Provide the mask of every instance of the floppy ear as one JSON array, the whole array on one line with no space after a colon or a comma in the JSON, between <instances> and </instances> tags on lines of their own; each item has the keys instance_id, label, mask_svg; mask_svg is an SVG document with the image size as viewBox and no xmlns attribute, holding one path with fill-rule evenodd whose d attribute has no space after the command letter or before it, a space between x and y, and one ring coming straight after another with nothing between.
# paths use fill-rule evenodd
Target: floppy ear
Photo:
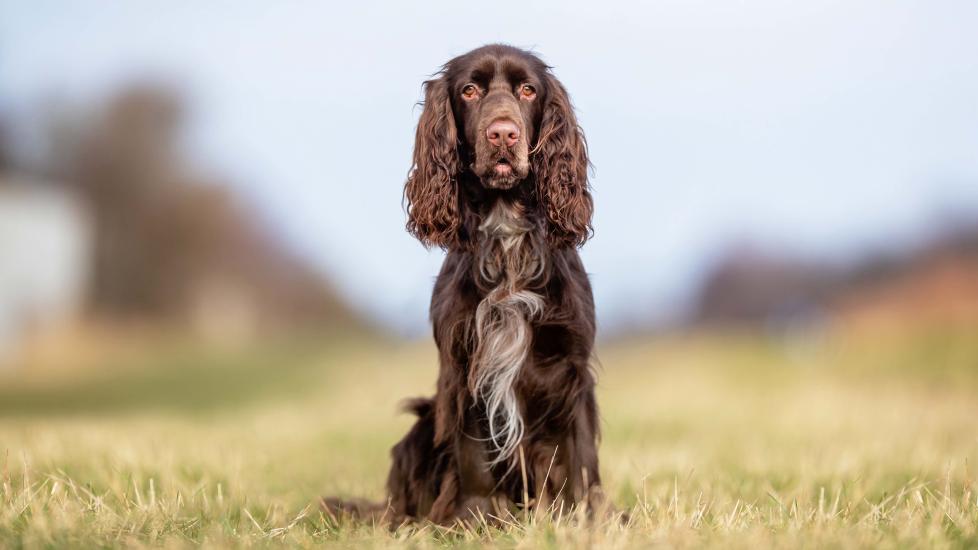
<instances>
[{"instance_id":1,"label":"floppy ear","mask_svg":"<svg viewBox=\"0 0 978 550\"><path fill-rule=\"evenodd\" d=\"M458 200L457 177L460 172L460 165L455 120L450 101L447 83L443 77L424 82L425 96L422 113L417 127L412 166L404 190L408 216L407 230L427 247L434 245L447 249L458 246L460 221Z\"/></svg>"},{"instance_id":2,"label":"floppy ear","mask_svg":"<svg viewBox=\"0 0 978 550\"><path fill-rule=\"evenodd\" d=\"M586 140L578 124L566 90L556 78L547 74L547 95L536 145L531 152L538 194L548 222L548 238L553 246L581 246L592 234L591 221L593 204L587 179L588 163Z\"/></svg>"}]
</instances>

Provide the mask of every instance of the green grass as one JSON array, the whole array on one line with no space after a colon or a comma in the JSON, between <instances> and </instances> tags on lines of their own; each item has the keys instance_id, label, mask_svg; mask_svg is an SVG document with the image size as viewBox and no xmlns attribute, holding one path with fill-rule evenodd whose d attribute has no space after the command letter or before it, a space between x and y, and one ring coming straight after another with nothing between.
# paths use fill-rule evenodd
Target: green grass
<instances>
[{"instance_id":1,"label":"green grass","mask_svg":"<svg viewBox=\"0 0 978 550\"><path fill-rule=\"evenodd\" d=\"M553 520L516 521L503 528L408 526L395 531L325 518L312 503L323 494L381 498L390 447L407 428L411 419L395 412L399 399L431 392L436 372L434 346L365 342L278 344L247 353L223 353L190 347L154 355L145 361L66 376L0 380L0 547L247 546L445 547L494 545L529 547L896 547L963 548L978 546L978 347L969 334L860 345L826 342L816 347L786 347L749 337L712 337L623 342L602 346L599 398L603 416L602 471L607 493L632 516L625 526L613 521L582 522L573 512Z\"/></svg>"}]
</instances>

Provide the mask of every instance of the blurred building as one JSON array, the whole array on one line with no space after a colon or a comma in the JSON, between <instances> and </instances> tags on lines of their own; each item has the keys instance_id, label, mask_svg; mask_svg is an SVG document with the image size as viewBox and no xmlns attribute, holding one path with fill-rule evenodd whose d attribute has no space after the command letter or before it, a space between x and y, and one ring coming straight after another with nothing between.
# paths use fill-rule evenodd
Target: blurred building
<instances>
[{"instance_id":1,"label":"blurred building","mask_svg":"<svg viewBox=\"0 0 978 550\"><path fill-rule=\"evenodd\" d=\"M80 312L89 276L91 241L90 220L81 202L63 186L35 180L0 174L0 365L15 355L19 345L27 336L51 330L70 322Z\"/></svg>"}]
</instances>

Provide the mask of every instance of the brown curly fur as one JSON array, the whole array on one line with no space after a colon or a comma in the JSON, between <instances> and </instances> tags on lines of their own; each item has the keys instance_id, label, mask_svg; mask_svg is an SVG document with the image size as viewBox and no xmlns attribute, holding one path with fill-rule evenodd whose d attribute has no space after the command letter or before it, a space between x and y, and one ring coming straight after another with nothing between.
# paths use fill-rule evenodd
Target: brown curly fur
<instances>
[{"instance_id":1,"label":"brown curly fur","mask_svg":"<svg viewBox=\"0 0 978 550\"><path fill-rule=\"evenodd\" d=\"M558 246L562 244L581 246L592 235L591 218L593 204L588 185L587 174L589 164L585 137L578 124L565 89L556 78L548 74L549 102L545 110L540 135L532 156L538 192L550 223L548 234L551 242Z\"/></svg>"},{"instance_id":2,"label":"brown curly fur","mask_svg":"<svg viewBox=\"0 0 978 550\"><path fill-rule=\"evenodd\" d=\"M435 245L446 249L458 245L458 231L460 224L457 187L460 168L456 128L446 84L443 78L424 82L425 97L423 111L417 127L412 167L404 191L404 197L408 204L408 215L407 230L427 246Z\"/></svg>"}]
</instances>

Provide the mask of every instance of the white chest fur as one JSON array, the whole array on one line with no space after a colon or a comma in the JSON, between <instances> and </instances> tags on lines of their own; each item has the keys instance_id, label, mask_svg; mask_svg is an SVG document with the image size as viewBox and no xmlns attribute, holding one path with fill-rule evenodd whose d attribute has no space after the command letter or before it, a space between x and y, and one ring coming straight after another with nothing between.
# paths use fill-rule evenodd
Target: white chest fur
<instances>
[{"instance_id":1,"label":"white chest fur","mask_svg":"<svg viewBox=\"0 0 978 550\"><path fill-rule=\"evenodd\" d=\"M490 443L497 451L491 463L501 462L511 457L518 446L524 431L524 417L514 388L521 370L529 358L532 344L531 321L542 313L545 301L541 295L526 288L528 284L539 276L544 266L542 256L535 251L528 236L533 226L523 215L520 207L499 201L479 227L481 247L478 262L479 275L493 288L478 305L476 313L476 347L468 384L474 396L483 400L486 406Z\"/></svg>"}]
</instances>

